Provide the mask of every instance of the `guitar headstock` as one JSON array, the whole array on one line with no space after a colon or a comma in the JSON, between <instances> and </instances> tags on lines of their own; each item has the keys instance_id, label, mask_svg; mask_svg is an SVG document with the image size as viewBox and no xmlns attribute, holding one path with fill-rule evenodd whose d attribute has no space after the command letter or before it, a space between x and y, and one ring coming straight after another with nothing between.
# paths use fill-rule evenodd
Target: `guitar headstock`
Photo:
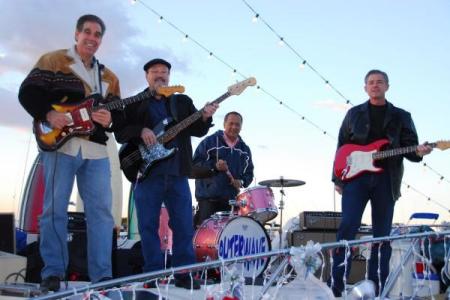
<instances>
[{"instance_id":1,"label":"guitar headstock","mask_svg":"<svg viewBox=\"0 0 450 300\"><path fill-rule=\"evenodd\" d=\"M238 95L242 93L248 86L254 86L256 83L256 79L253 77L249 77L251 78L246 79L235 84L229 87L228 88L228 92L232 95Z\"/></svg>"},{"instance_id":2,"label":"guitar headstock","mask_svg":"<svg viewBox=\"0 0 450 300\"><path fill-rule=\"evenodd\" d=\"M156 93L165 97L168 97L175 93L184 93L185 89L184 86L180 85L176 85L172 86L166 86L158 87L156 91Z\"/></svg>"},{"instance_id":3,"label":"guitar headstock","mask_svg":"<svg viewBox=\"0 0 450 300\"><path fill-rule=\"evenodd\" d=\"M441 150L445 150L449 148L450 148L450 141L441 141L443 140L435 142L436 146L435 147Z\"/></svg>"}]
</instances>

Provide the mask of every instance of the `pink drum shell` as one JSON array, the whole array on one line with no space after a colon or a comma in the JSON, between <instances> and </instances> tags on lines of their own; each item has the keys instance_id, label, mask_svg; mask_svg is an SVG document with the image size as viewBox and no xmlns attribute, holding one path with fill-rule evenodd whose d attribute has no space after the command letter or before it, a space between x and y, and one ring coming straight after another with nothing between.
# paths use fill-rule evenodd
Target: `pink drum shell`
<instances>
[{"instance_id":1,"label":"pink drum shell","mask_svg":"<svg viewBox=\"0 0 450 300\"><path fill-rule=\"evenodd\" d=\"M249 216L255 219L261 223L264 223L273 219L278 215L278 211L275 204L273 192L270 187L260 186L254 186L256 187L248 188L240 193L237 197L238 215L243 216Z\"/></svg>"}]
</instances>

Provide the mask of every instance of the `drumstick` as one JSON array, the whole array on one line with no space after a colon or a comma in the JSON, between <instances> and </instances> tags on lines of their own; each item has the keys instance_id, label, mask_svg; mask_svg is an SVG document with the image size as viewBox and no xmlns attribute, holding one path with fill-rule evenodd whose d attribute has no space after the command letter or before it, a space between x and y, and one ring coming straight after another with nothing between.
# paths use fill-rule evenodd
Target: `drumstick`
<instances>
[{"instance_id":1,"label":"drumstick","mask_svg":"<svg viewBox=\"0 0 450 300\"><path fill-rule=\"evenodd\" d=\"M216 136L216 163L218 162L219 158L219 145L218 136ZM226 174L229 178L231 182L229 183L233 184L234 180L234 178L229 170L229 169L226 171L225 172Z\"/></svg>"}]
</instances>

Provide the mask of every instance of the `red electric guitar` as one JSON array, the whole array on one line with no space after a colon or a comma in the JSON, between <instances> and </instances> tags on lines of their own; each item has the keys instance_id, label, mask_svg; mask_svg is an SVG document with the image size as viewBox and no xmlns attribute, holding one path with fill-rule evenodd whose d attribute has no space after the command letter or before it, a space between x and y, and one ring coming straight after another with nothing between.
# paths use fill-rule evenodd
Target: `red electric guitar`
<instances>
[{"instance_id":1,"label":"red electric guitar","mask_svg":"<svg viewBox=\"0 0 450 300\"><path fill-rule=\"evenodd\" d=\"M381 139L367 145L347 144L343 145L337 150L334 163L334 175L344 181L349 181L352 179L365 172L371 172L378 173L383 171L383 169L375 166L374 161L396 156L397 156L416 151L417 145L381 151L380 150L390 142L386 139ZM443 150L450 148L450 141L439 141L432 143L428 143L429 146Z\"/></svg>"},{"instance_id":2,"label":"red electric guitar","mask_svg":"<svg viewBox=\"0 0 450 300\"><path fill-rule=\"evenodd\" d=\"M73 104L55 104L51 107L56 111L65 113L69 117L72 122L68 125L61 129L53 128L47 121L37 120L33 120L33 131L36 137L36 140L41 150L48 151L55 151L71 138L75 136L89 135L93 133L95 125L91 118L91 112L100 109L112 110L122 108L127 105L144 100L147 97L151 95L151 91L145 91L131 97L107 102L103 104L99 104L102 98L99 94L94 94L82 100L81 102ZM182 93L185 91L183 86L178 85L176 86L161 87L157 89L156 93L167 97L177 92Z\"/></svg>"}]
</instances>

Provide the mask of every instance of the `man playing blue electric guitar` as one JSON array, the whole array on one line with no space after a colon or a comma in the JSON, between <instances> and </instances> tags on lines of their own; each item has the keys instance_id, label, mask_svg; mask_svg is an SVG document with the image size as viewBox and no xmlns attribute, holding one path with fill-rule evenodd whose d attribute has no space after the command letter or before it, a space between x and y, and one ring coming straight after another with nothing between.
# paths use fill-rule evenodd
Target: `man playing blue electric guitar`
<instances>
[{"instance_id":1,"label":"man playing blue electric guitar","mask_svg":"<svg viewBox=\"0 0 450 300\"><path fill-rule=\"evenodd\" d=\"M195 263L195 259L192 241L193 236L192 203L191 195L188 183L188 177L191 172L192 154L191 136L201 137L207 133L212 121L212 116L218 108L218 104L208 104L201 111L202 116L179 133L164 145L168 148L178 149L172 155L154 165L147 176L135 184L134 194L138 220L138 226L141 237L144 260L144 272L148 272L163 269L163 256L160 250L160 243L158 233L160 210L163 201L169 213L170 226L173 231L173 246L172 267ZM126 126L115 134L119 143L123 143L151 146L159 143L155 134L155 127L167 118L173 119L175 124L196 113L197 110L188 96L181 94L174 95L168 98L152 92L153 95L143 101L129 106L125 110ZM155 90L159 87L168 85L170 74L171 64L163 59L152 59L144 67L149 90ZM175 285L181 287L199 289L201 285L196 281L192 282L189 274L182 275L178 274L175 279ZM130 154L126 161L132 161L134 156ZM125 163L122 161L122 169Z\"/></svg>"}]
</instances>

